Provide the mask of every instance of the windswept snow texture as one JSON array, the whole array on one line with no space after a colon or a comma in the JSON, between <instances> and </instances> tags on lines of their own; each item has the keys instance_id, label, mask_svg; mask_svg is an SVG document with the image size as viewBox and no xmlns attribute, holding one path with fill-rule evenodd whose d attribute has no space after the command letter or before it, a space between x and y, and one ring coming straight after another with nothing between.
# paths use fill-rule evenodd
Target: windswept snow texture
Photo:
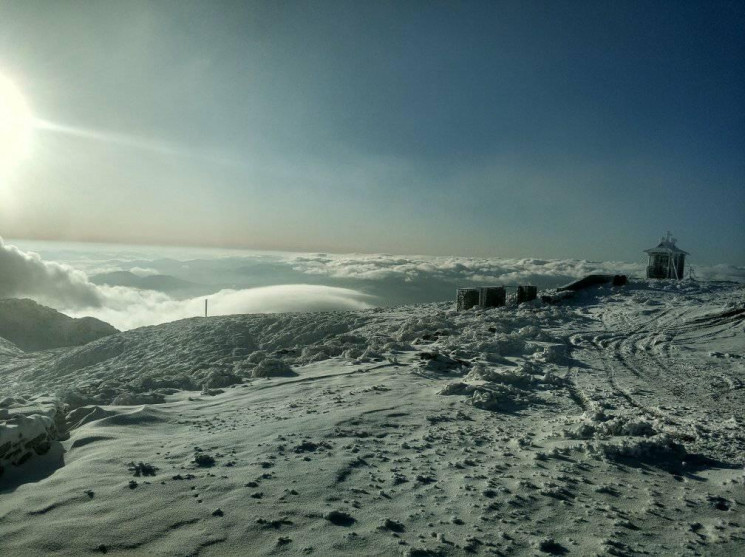
<instances>
[{"instance_id":1,"label":"windswept snow texture","mask_svg":"<svg viewBox=\"0 0 745 557\"><path fill-rule=\"evenodd\" d=\"M26 354L0 343L0 492L0 554L240 555L735 555L745 553L745 357L745 289L724 283L634 281L623 287L602 286L549 306L541 303L457 312L447 303L359 311L196 318L115 334L81 347Z\"/></svg>"}]
</instances>

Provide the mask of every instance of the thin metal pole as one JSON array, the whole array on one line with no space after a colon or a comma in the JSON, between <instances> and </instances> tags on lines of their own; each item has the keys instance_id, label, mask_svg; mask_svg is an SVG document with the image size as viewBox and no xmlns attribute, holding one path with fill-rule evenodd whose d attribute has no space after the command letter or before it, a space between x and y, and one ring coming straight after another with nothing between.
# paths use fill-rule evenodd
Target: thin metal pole
<instances>
[{"instance_id":1,"label":"thin metal pole","mask_svg":"<svg viewBox=\"0 0 745 557\"><path fill-rule=\"evenodd\" d=\"M208 301L209 300L205 299L205 317L207 317L208 309Z\"/></svg>"}]
</instances>

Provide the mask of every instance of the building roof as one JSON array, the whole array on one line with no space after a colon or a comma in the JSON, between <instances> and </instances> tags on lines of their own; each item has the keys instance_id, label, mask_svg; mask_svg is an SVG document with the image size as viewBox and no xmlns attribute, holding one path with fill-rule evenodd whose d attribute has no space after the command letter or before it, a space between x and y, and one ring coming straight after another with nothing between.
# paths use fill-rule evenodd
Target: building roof
<instances>
[{"instance_id":1,"label":"building roof","mask_svg":"<svg viewBox=\"0 0 745 557\"><path fill-rule=\"evenodd\" d=\"M678 248L676 245L677 240L674 238L668 230L666 236L662 237L659 244L655 247L643 251L649 254L681 254L688 255L688 253Z\"/></svg>"}]
</instances>

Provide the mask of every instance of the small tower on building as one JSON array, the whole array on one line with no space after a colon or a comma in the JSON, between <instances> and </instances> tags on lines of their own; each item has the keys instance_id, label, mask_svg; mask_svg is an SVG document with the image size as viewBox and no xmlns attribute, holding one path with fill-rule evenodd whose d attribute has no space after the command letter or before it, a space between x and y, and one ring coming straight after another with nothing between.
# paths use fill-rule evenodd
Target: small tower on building
<instances>
[{"instance_id":1,"label":"small tower on building","mask_svg":"<svg viewBox=\"0 0 745 557\"><path fill-rule=\"evenodd\" d=\"M659 244L654 248L645 250L649 257L646 278L665 279L682 279L684 275L685 256L689 254L676 246L676 239L672 237L669 230L666 236L661 239Z\"/></svg>"}]
</instances>

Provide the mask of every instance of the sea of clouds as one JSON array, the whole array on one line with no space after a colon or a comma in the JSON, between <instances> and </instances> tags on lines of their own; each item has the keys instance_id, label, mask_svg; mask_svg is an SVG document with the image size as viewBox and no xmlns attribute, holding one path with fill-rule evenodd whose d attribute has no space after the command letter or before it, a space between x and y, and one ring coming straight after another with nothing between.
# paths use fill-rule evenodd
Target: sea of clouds
<instances>
[{"instance_id":1,"label":"sea of clouds","mask_svg":"<svg viewBox=\"0 0 745 557\"><path fill-rule=\"evenodd\" d=\"M75 317L89 315L105 320L121 330L203 315L205 298L209 300L209 315L298 311L350 310L398 304L452 300L457 286L503 284L534 284L540 287L555 287L592 273L626 274L632 277L643 277L645 262L597 262L572 259L562 260L411 256L376 254L342 254L265 252L247 251L24 242L5 242L0 237L0 297L27 297ZM718 265L695 268L697 280L725 280L745 282L745 267ZM117 284L122 271L131 279L166 279L144 289ZM164 287L170 281L179 281L174 289Z\"/></svg>"}]
</instances>

